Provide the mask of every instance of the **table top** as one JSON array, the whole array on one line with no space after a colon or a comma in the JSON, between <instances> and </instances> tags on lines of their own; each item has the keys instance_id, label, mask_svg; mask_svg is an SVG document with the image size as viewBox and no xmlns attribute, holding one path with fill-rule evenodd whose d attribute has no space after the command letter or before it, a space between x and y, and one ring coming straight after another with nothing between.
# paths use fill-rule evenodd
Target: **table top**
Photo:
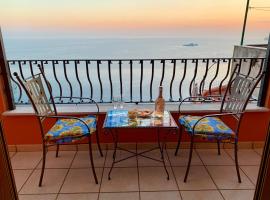
<instances>
[{"instance_id":1,"label":"table top","mask_svg":"<svg viewBox=\"0 0 270 200\"><path fill-rule=\"evenodd\" d=\"M103 128L159 128L157 127L166 128L179 128L171 115L168 111L164 111L163 117L161 118L156 117L153 113L149 118L143 118L137 117L136 119L132 120L128 118L128 110L109 110L106 115L106 117L104 123Z\"/></svg>"}]
</instances>

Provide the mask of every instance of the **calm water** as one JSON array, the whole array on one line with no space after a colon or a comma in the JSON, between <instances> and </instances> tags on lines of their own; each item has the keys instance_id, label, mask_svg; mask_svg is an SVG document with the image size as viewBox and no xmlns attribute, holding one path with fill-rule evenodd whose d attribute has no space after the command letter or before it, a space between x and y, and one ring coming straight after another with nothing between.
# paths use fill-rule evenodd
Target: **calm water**
<instances>
[{"instance_id":1,"label":"calm water","mask_svg":"<svg viewBox=\"0 0 270 200\"><path fill-rule=\"evenodd\" d=\"M225 57L232 56L233 48L234 45L239 43L239 39L237 37L233 38L227 38L222 38L125 38L121 39L103 38L54 38L6 38L5 41L6 53L8 59L66 59L89 58L97 59L102 58L179 58L190 57L194 58L199 57ZM195 43L199 45L192 47L182 46L189 43Z\"/></svg>"},{"instance_id":2,"label":"calm water","mask_svg":"<svg viewBox=\"0 0 270 200\"><path fill-rule=\"evenodd\" d=\"M239 43L238 38L227 38L222 38L125 38L121 39L97 38L82 38L84 39L73 38L5 38L6 55L9 60L16 59L95 59L148 58L190 58L221 57L231 57L233 54L233 46ZM108 75L107 64L100 65L100 70L103 87L103 98L106 102L110 100L110 85ZM143 74L143 100L149 100L151 65L145 62ZM133 70L133 100L139 100L140 74L141 72L139 63L134 63ZM93 86L93 98L98 101L101 98L99 82L97 78L97 71L95 62L90 68L90 76ZM173 84L173 100L179 99L179 86L183 73L183 64L179 63L176 67L176 75ZM86 78L85 63L78 64L80 81L82 82L83 96L90 97L90 88ZM164 88L164 95L167 100L169 99L169 89L173 71L172 64L169 61L166 65L165 75L163 84ZM130 73L128 63L123 63L123 92L128 101L130 91ZM56 74L62 86L63 94L69 96L71 93L63 72L63 66L61 63L56 66ZM79 96L79 84L75 76L74 65L72 62L67 68L67 76L73 86L73 95ZM186 77L182 87L183 96L188 96L189 92L189 85L194 73L194 64L189 64ZM120 90L118 64L114 63L112 66L112 79L114 91L114 95L119 95ZM161 77L161 64L157 63L153 84L153 98L156 98L158 87ZM52 66L50 64L46 66L45 71L54 89L54 95L59 95L59 87L53 76ZM213 85L217 86L222 79L227 69L226 62L223 67L221 64L219 75ZM199 83L204 73L205 68L205 64L202 63L195 81ZM209 72L209 81L214 76L216 67L214 65ZM13 82L15 99L18 99L19 90ZM25 66L24 69L25 77L30 75L29 67ZM182 45L195 42L198 46L191 47ZM18 71L18 66L11 66L11 72ZM24 94L21 100L27 100Z\"/></svg>"}]
</instances>

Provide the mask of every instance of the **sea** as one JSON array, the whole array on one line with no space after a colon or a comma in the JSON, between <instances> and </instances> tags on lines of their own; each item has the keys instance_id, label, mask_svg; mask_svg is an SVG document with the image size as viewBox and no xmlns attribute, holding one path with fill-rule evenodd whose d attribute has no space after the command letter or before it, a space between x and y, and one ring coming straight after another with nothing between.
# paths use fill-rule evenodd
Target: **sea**
<instances>
[{"instance_id":1,"label":"sea","mask_svg":"<svg viewBox=\"0 0 270 200\"><path fill-rule=\"evenodd\" d=\"M5 37L4 42L7 60L32 60L77 59L171 59L194 58L230 58L233 54L234 45L239 45L239 37L223 37L218 36L214 37L137 37L130 38L124 37L120 38L78 37ZM86 75L85 64L81 62L78 66L78 73L82 88L82 96L87 97L91 96L97 101L110 101L113 96L119 96L121 87L119 69L118 63L112 63L112 76L113 94L111 94L107 64L100 65L101 86L98 79L96 63L92 63L92 68L90 65L89 75L92 85L92 92ZM142 87L142 98L140 95L141 68L139 63L134 63L133 68L132 87L132 99L131 99L129 63L123 63L122 78L122 94L124 101L138 101L142 100L147 101L150 99L150 90L152 90L152 97L156 98L161 78L162 70L162 64L156 63L155 75L152 88L150 88L151 66L148 61L144 65ZM167 62L165 68L165 73L163 82L165 99L179 100L180 96L184 97L190 95L191 87L190 82L194 76L195 64L189 63L185 80L180 91L179 87L183 74L183 64L177 63L175 77L172 84L172 91L173 95L171 96L170 86L173 74L173 63ZM56 66L56 75L58 80L61 84L61 89L53 74L52 66L49 62L45 69L46 74L54 89L53 94L57 96L62 95L68 96L72 95L81 96L81 91L80 84L75 75L74 64L70 63L67 66L67 79L63 72L63 64L59 63ZM222 63L219 68L218 76L212 84L217 87L227 72L227 63ZM27 102L27 98L24 93L21 97L17 84L12 81L15 101L20 102ZM205 64L201 63L194 83L200 83L204 74ZM216 75L217 66L212 62L213 66L209 73L208 80L205 84L206 90L212 77ZM23 69L25 77L30 76L29 66ZM12 73L19 70L16 65L10 67ZM69 86L68 81L72 84L72 92ZM249 40L251 44L256 41ZM34 71L38 70L35 67Z\"/></svg>"},{"instance_id":2,"label":"sea","mask_svg":"<svg viewBox=\"0 0 270 200\"><path fill-rule=\"evenodd\" d=\"M5 37L4 41L6 53L8 59L106 59L155 58L187 58L210 57L225 57L232 56L234 45L238 45L241 37L222 37L224 38L216 37L203 38L195 37L186 37L182 38L172 37L160 37L118 38L80 38L72 37L68 38L52 37L34 37L30 38L26 37ZM191 43L198 45L196 46L184 46Z\"/></svg>"}]
</instances>

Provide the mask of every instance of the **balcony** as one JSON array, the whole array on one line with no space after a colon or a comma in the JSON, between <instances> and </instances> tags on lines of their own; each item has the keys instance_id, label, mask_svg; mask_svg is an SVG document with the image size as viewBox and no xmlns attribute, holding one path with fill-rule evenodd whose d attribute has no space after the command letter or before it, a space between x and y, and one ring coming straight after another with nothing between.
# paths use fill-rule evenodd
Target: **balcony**
<instances>
[{"instance_id":1,"label":"balcony","mask_svg":"<svg viewBox=\"0 0 270 200\"><path fill-rule=\"evenodd\" d=\"M182 183L188 159L188 138L184 137L178 157L173 155L177 139L175 134L169 135L165 158L170 177L168 181L162 167L151 161L137 157L117 165L112 174L112 180L108 180L107 176L112 159L112 139L101 132L101 140L104 157L98 156L98 152L94 151L94 156L99 183L97 186L91 177L87 147L85 144L63 146L60 150L60 158L55 158L55 149L49 149L43 186L38 188L38 180L41 167L41 139L38 133L38 126L28 100L12 73L17 71L22 79L29 77L38 72L37 64L41 65L49 82L53 88L53 95L69 97L65 99L59 98L56 103L60 113L78 116L95 111L83 98L90 97L97 101L101 109L99 127L101 131L106 111L112 107L113 96L118 96L125 102L125 108L153 108L153 102L157 95L157 87L162 84L165 92L166 108L176 120L178 116L178 105L180 100L190 95L223 94L231 71L235 66L239 66L240 73L249 74L256 76L262 71L265 58L260 58L240 57L242 58L193 58L171 59L140 59L94 60L8 60L16 110L3 112L4 128L9 148L18 192L21 199L150 199L242 199L251 199L254 193L269 116L269 111L267 107L259 107L260 99L260 86L255 90L243 119L239 139L239 153L240 169L243 183L238 184L236 175L231 144L224 144L218 157L215 143L197 143L188 183ZM139 133L135 131L128 135L123 132L120 141L126 148L142 150L152 145L155 141L154 133L143 130ZM182 111L186 114L206 114L219 111L220 99L213 103L187 104ZM128 155L121 151L117 156L122 158ZM225 121L232 126L234 125L229 117ZM159 153L154 151L150 156L158 157ZM46 127L50 127L50 120Z\"/></svg>"},{"instance_id":2,"label":"balcony","mask_svg":"<svg viewBox=\"0 0 270 200\"><path fill-rule=\"evenodd\" d=\"M158 85L163 85L164 91L164 97L166 101L166 109L170 111L176 120L178 117L178 109L179 101L188 96L195 95L222 95L230 76L230 73L234 67L239 66L239 72L247 75L258 76L262 71L265 58L253 58L243 57L241 58L194 58L172 59L130 59L108 60L8 60L8 64L10 71L11 84L13 88L14 100L17 106L15 110L5 112L4 115L7 119L5 123L6 129L11 131L7 136L9 144L24 149L25 145L32 146L36 149L40 149L40 138L36 131L38 131L38 127L34 125L33 111L25 94L13 75L13 72L18 72L21 78L24 79L39 72L38 65L41 65L47 79L53 88L53 96L65 96L65 99L58 98L56 102L59 112L63 114L74 114L79 116L96 110L84 100L85 97L94 99L100 105L100 130L103 123L106 111L112 107L113 96L119 96L125 104L124 108L148 108L153 109L153 102L157 96ZM257 106L260 88L258 87L254 92L244 119L247 126L242 126L241 129L246 134L240 134L240 140L244 146L252 146L261 145L265 136L267 120L264 120L256 116L262 116L267 119L269 111L265 108ZM187 113L208 114L206 113L218 112L220 105L220 99L216 99L216 103L209 103L197 104L191 103L184 106L182 112ZM154 142L153 134L149 134L141 138L141 142ZM122 142L134 142L135 137L130 136L124 138ZM110 143L111 139L102 135L101 140L105 143ZM171 143L176 141L176 136L174 135L168 139ZM16 135L17 130L22 130L23 134L20 136ZM257 127L252 126L255 120L258 125ZM229 117L227 122L231 123ZM16 123L16 128L12 125Z\"/></svg>"}]
</instances>

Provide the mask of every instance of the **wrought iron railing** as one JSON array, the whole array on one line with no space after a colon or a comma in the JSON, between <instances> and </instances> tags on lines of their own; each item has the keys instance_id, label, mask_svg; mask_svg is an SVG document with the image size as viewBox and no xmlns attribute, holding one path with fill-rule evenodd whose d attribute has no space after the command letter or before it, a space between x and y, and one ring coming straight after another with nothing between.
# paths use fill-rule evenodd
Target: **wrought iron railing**
<instances>
[{"instance_id":1,"label":"wrought iron railing","mask_svg":"<svg viewBox=\"0 0 270 200\"><path fill-rule=\"evenodd\" d=\"M9 60L8 63L10 68L13 91L16 104L25 104L29 103L27 98L21 87L12 75L16 71L24 79L39 72L38 63L44 69L45 75L52 87L53 96L60 96L71 97L67 100L61 99L55 103L65 104L63 103L84 103L82 98L79 102L74 102L73 97L89 97L100 103L107 103L112 102L114 96L119 96L124 102L134 103L153 102L157 95L159 85L164 86L164 97L167 102L176 102L196 92L201 96L206 90L210 94L217 90L220 95L223 87L227 84L232 68L239 65L239 72L249 75L256 76L261 73L263 68L264 58L192 58L190 59L133 59L89 60L85 59L67 60ZM254 98L260 93L257 91Z\"/></svg>"}]
</instances>

